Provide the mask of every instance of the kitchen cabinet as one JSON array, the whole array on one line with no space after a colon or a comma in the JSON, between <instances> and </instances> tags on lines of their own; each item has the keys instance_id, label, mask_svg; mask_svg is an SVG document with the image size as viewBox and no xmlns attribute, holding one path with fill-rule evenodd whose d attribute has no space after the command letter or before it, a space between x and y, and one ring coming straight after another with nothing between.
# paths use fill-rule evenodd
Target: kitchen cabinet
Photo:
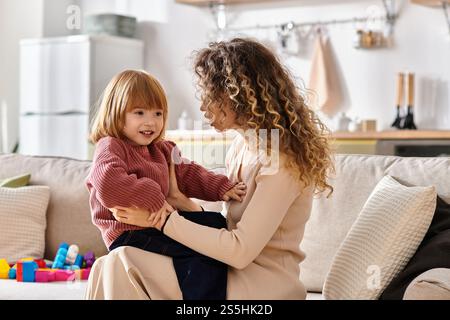
<instances>
[{"instance_id":1,"label":"kitchen cabinet","mask_svg":"<svg viewBox=\"0 0 450 320\"><path fill-rule=\"evenodd\" d=\"M444 156L450 153L450 131L442 131L400 130L396 131L392 130L387 131L373 132L336 132L331 135L331 146L335 153L340 154L396 155L407 156ZM214 130L168 130L166 133L166 139L175 142L180 149L183 156L200 164L210 169L225 166L225 156L237 132L231 131L225 133L219 133Z\"/></svg>"},{"instance_id":2,"label":"kitchen cabinet","mask_svg":"<svg viewBox=\"0 0 450 320\"><path fill-rule=\"evenodd\" d=\"M334 139L333 144L337 153L352 154L370 154L387 155L410 156L434 156L450 154L450 131L440 130L388 130L376 132L334 132L332 138Z\"/></svg>"}]
</instances>

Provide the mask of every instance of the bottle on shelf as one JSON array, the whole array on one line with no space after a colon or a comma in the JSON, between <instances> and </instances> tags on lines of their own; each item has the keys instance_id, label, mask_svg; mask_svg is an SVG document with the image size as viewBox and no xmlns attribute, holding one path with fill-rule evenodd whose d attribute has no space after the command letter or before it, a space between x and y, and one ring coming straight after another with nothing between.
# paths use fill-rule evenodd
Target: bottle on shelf
<instances>
[{"instance_id":1,"label":"bottle on shelf","mask_svg":"<svg viewBox=\"0 0 450 320\"><path fill-rule=\"evenodd\" d=\"M398 129L402 129L403 123L403 118L401 115L401 110L403 106L404 102L404 85L403 87L404 81L404 74L402 73L398 73L397 78L397 93L396 106L397 112L396 117L394 121L391 126Z\"/></svg>"},{"instance_id":2,"label":"bottle on shelf","mask_svg":"<svg viewBox=\"0 0 450 320\"><path fill-rule=\"evenodd\" d=\"M347 116L345 112L340 112L337 121L337 130L340 131L348 131L349 129L349 124L350 124L352 120L351 118Z\"/></svg>"},{"instance_id":3,"label":"bottle on shelf","mask_svg":"<svg viewBox=\"0 0 450 320\"><path fill-rule=\"evenodd\" d=\"M402 129L407 129L416 130L417 128L414 122L413 106L414 104L414 73L409 73L407 77L407 93L408 100L407 113L405 117Z\"/></svg>"},{"instance_id":4,"label":"bottle on shelf","mask_svg":"<svg viewBox=\"0 0 450 320\"><path fill-rule=\"evenodd\" d=\"M178 120L178 129L181 130L192 130L192 122L190 118L188 116L187 111L183 111L179 119Z\"/></svg>"}]
</instances>

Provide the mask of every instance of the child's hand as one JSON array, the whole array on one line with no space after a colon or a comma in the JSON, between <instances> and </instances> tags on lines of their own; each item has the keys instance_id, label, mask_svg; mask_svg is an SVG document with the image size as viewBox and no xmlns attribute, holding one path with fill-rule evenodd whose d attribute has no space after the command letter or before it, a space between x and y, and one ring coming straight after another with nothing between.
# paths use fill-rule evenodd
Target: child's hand
<instances>
[{"instance_id":1,"label":"child's hand","mask_svg":"<svg viewBox=\"0 0 450 320\"><path fill-rule=\"evenodd\" d=\"M225 201L230 201L231 199L236 200L240 202L242 202L244 195L245 197L246 191L246 186L244 182L238 182L233 188L229 190L224 194L222 199Z\"/></svg>"}]
</instances>

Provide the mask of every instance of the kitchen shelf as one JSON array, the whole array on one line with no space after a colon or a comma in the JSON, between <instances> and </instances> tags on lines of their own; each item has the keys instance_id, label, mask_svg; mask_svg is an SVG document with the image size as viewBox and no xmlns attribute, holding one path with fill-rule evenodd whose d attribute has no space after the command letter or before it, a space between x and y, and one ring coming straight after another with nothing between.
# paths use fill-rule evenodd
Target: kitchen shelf
<instances>
[{"instance_id":1,"label":"kitchen shelf","mask_svg":"<svg viewBox=\"0 0 450 320\"><path fill-rule=\"evenodd\" d=\"M221 0L176 0L176 2L184 4L200 6L206 6L212 4L246 4L250 3L267 2L274 1L272 0Z\"/></svg>"},{"instance_id":2,"label":"kitchen shelf","mask_svg":"<svg viewBox=\"0 0 450 320\"><path fill-rule=\"evenodd\" d=\"M436 140L445 140L450 139L450 131L444 130L386 130L388 131L366 132L335 132L332 134L332 138L339 140L403 140L431 139Z\"/></svg>"},{"instance_id":3,"label":"kitchen shelf","mask_svg":"<svg viewBox=\"0 0 450 320\"><path fill-rule=\"evenodd\" d=\"M290 0L176 0L177 3L200 6L207 6L211 4L218 4L233 5L246 4L263 3L267 3L271 2L275 4L282 4L287 2ZM320 4L336 4L340 3L357 2L361 0L298 0L296 5L308 5L310 6Z\"/></svg>"},{"instance_id":4,"label":"kitchen shelf","mask_svg":"<svg viewBox=\"0 0 450 320\"><path fill-rule=\"evenodd\" d=\"M357 140L361 141L370 140L415 140L420 139L446 140L450 139L450 130L385 130L387 131L359 132L338 131L331 133L331 138L338 140ZM238 134L233 130L228 131L225 133L221 133L214 130L168 130L166 133L166 139L173 139L179 141L196 141L219 140L231 140Z\"/></svg>"},{"instance_id":5,"label":"kitchen shelf","mask_svg":"<svg viewBox=\"0 0 450 320\"><path fill-rule=\"evenodd\" d=\"M435 7L441 7L443 2L446 2L450 4L450 1L448 0L411 0L412 3L426 6Z\"/></svg>"}]
</instances>

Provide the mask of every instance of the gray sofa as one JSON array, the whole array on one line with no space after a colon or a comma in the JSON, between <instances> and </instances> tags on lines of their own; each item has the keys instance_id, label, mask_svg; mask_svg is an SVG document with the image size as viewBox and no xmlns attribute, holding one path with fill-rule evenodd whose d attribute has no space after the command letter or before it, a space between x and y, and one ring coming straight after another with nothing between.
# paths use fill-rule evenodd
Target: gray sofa
<instances>
[{"instance_id":1,"label":"gray sofa","mask_svg":"<svg viewBox=\"0 0 450 320\"><path fill-rule=\"evenodd\" d=\"M336 155L336 176L330 181L334 187L334 194L327 200L323 195L314 199L311 217L307 224L301 248L306 254L306 259L301 265L301 278L309 292L308 299L322 299L321 293L327 273L331 265L334 256L356 218L367 198L377 183L384 175L389 174L399 179L403 182L415 185L434 185L438 193L446 202L450 202L450 158L405 158L386 156L347 155ZM96 227L92 225L88 200L88 193L84 183L90 167L90 162L71 159L51 157L37 157L3 153L0 157L0 179L26 173L31 173L31 185L46 185L50 187L51 194L47 215L46 244L45 259L53 260L59 244L63 242L78 244L82 253L92 249L98 257L107 253L99 232ZM52 283L21 283L14 280L0 280L0 299L83 299L87 281L77 281L73 283L56 282ZM409 297L422 298L432 297L433 287L450 279L450 270L445 269L437 274L444 280L436 282L432 277L424 284L422 276L419 288L426 286L423 295L419 292L409 292ZM210 203L205 205L210 209L220 210L221 203ZM449 288L438 288L442 297L442 289L447 295Z\"/></svg>"}]
</instances>

